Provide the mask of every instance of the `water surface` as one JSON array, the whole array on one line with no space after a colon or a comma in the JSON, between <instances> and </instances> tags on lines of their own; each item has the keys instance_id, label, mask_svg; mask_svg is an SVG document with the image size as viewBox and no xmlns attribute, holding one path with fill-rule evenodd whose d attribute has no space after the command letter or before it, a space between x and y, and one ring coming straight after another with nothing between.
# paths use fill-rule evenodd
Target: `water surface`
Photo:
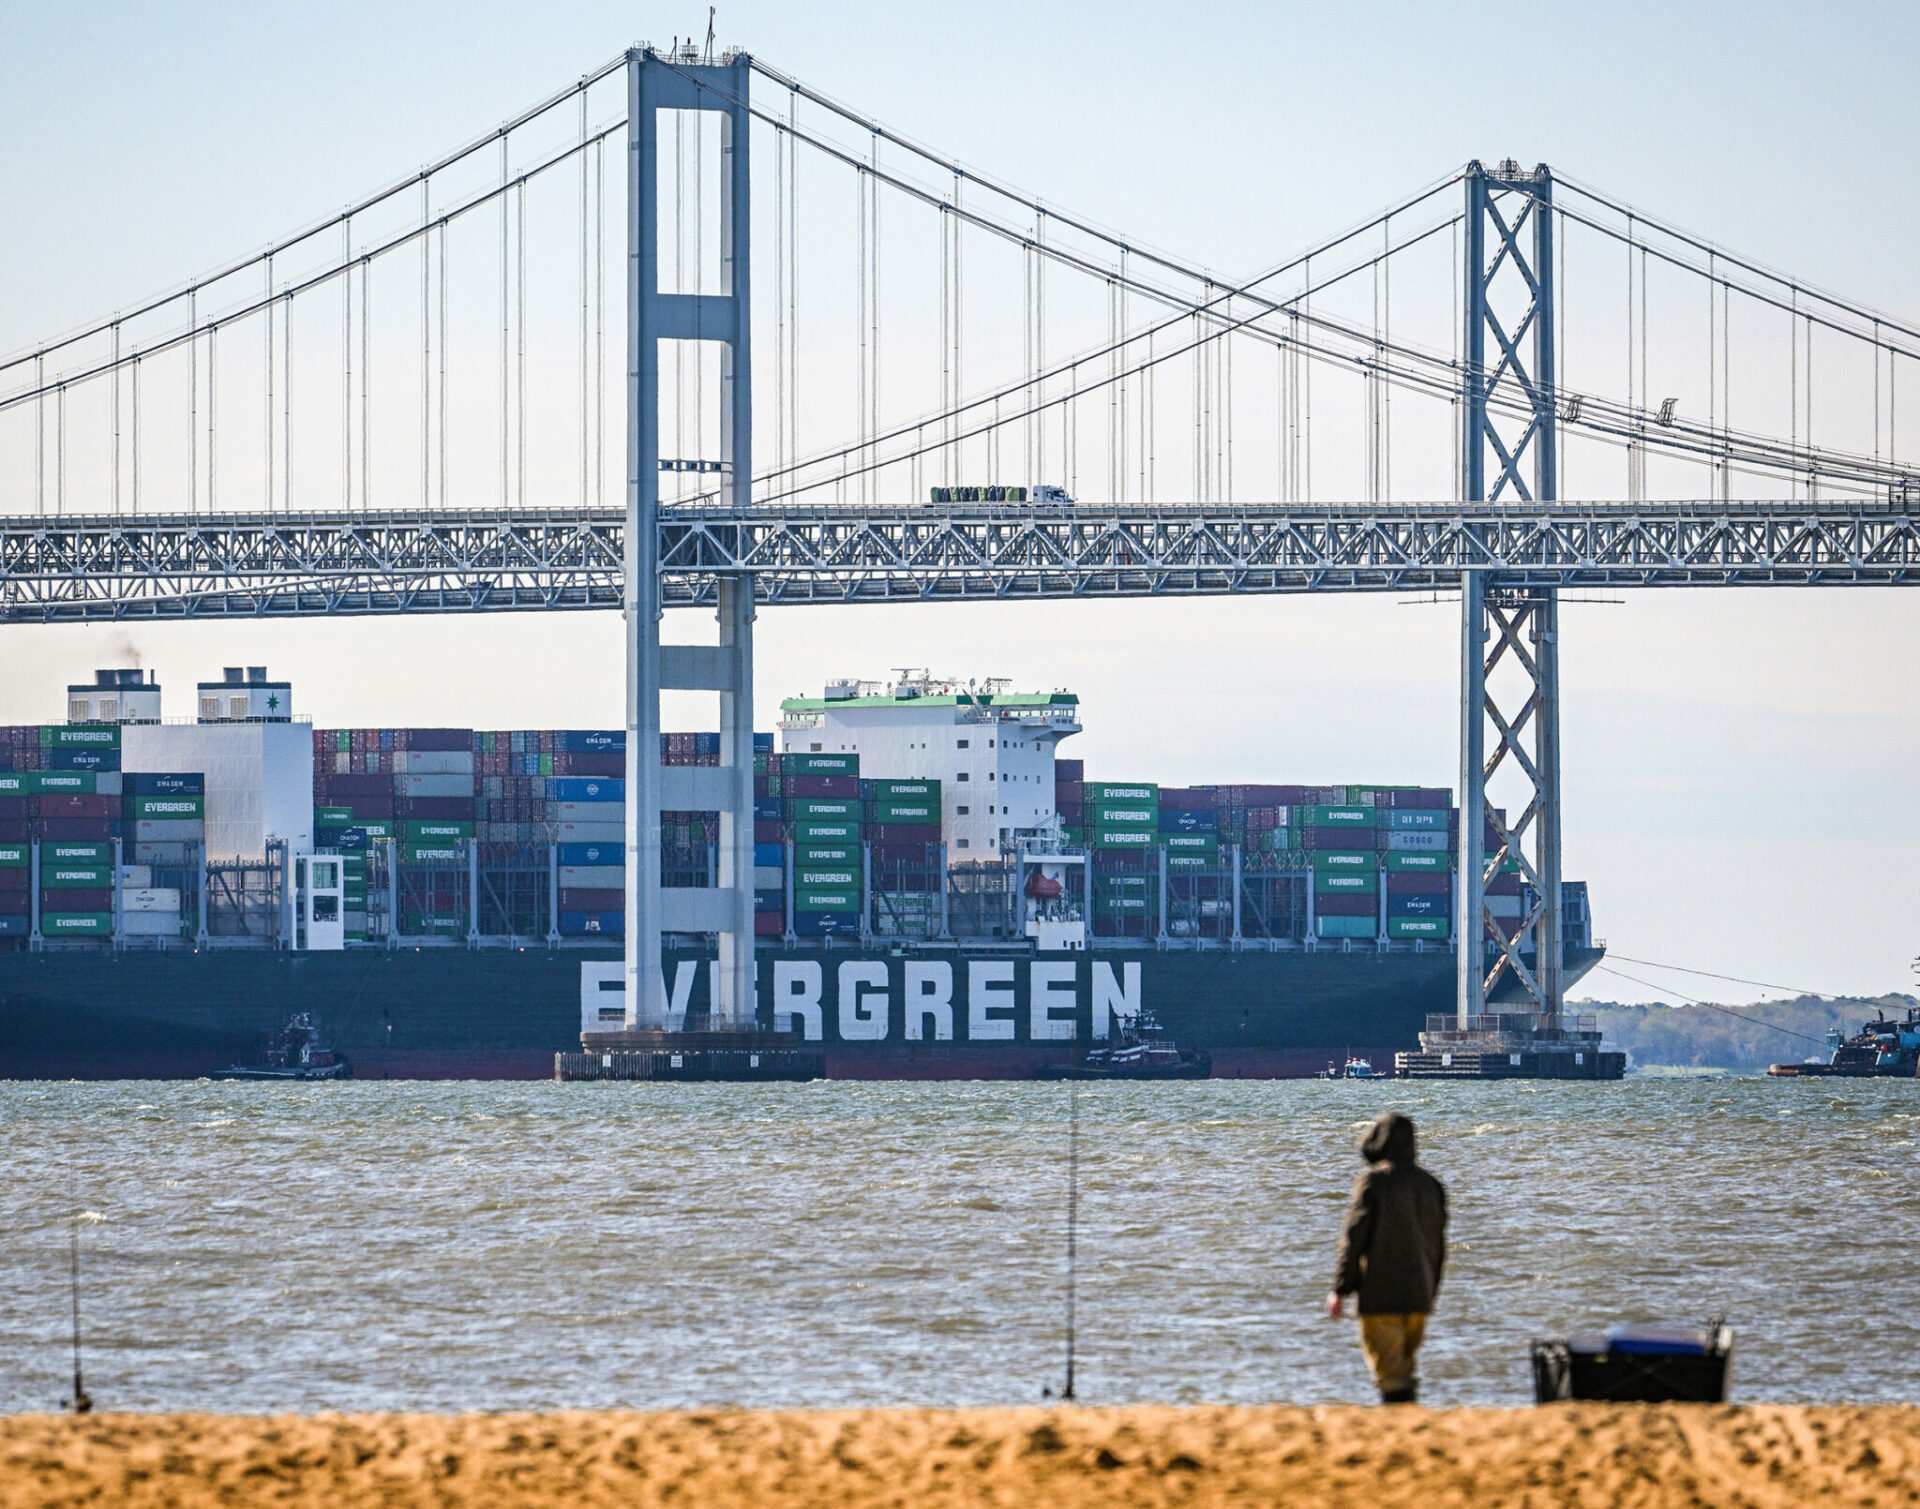
<instances>
[{"instance_id":1,"label":"water surface","mask_svg":"<svg viewBox=\"0 0 1920 1509\"><path fill-rule=\"evenodd\" d=\"M67 1216L77 1205L100 1217L83 1228L89 1383L104 1408L250 1410L1028 1402L1059 1381L1064 1350L1068 1085L840 1083L774 1087L395 1083L298 1086L130 1082L0 1085L0 1167L7 1231L0 1253L0 1411L50 1407L67 1387ZM1906 1299L1920 1237L1920 1087L1909 1081L1831 1083L1665 1078L1607 1086L1247 1082L1081 1087L1080 1395L1089 1400L1327 1401L1368 1397L1354 1326L1319 1318L1359 1129L1380 1108L1410 1112L1454 1205L1452 1261L1422 1366L1433 1402L1519 1403L1528 1397L1527 1342L1609 1320L1728 1317L1738 1331L1734 1394L1747 1400L1911 1400L1920 1318Z\"/></svg>"}]
</instances>

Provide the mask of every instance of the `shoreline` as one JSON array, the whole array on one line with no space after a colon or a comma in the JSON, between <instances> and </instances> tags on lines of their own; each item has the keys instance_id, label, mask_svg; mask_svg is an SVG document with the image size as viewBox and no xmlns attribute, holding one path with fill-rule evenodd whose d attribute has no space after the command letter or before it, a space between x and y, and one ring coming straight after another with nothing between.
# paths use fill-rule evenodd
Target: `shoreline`
<instances>
[{"instance_id":1,"label":"shoreline","mask_svg":"<svg viewBox=\"0 0 1920 1509\"><path fill-rule=\"evenodd\" d=\"M1837 1405L1657 1406L1581 1404L1517 1409L1139 1405L917 1409L249 1416L182 1413L0 1416L0 1506L270 1504L502 1504L767 1506L1180 1504L1278 1502L1455 1509L1491 1504L1664 1505L1737 1503L1768 1508L1832 1499L1855 1505L1911 1503L1920 1463L1920 1407Z\"/></svg>"}]
</instances>

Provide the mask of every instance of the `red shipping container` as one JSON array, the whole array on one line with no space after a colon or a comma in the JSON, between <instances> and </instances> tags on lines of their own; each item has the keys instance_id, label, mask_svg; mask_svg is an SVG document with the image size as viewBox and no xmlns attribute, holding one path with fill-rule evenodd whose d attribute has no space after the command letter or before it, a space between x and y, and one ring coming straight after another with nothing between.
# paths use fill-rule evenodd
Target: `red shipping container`
<instances>
[{"instance_id":1,"label":"red shipping container","mask_svg":"<svg viewBox=\"0 0 1920 1509\"><path fill-rule=\"evenodd\" d=\"M121 811L121 798L113 796L54 794L37 797L38 815L43 818L117 818Z\"/></svg>"},{"instance_id":2,"label":"red shipping container","mask_svg":"<svg viewBox=\"0 0 1920 1509\"><path fill-rule=\"evenodd\" d=\"M1075 758L1056 758L1055 767L1056 783L1063 781L1080 782L1084 780L1084 760Z\"/></svg>"},{"instance_id":3,"label":"red shipping container","mask_svg":"<svg viewBox=\"0 0 1920 1509\"><path fill-rule=\"evenodd\" d=\"M25 890L0 891L0 915L19 916L31 914L31 894Z\"/></svg>"},{"instance_id":4,"label":"red shipping container","mask_svg":"<svg viewBox=\"0 0 1920 1509\"><path fill-rule=\"evenodd\" d=\"M785 794L794 797L817 798L847 798L858 799L861 795L861 784L858 776L799 775L788 778L785 785Z\"/></svg>"},{"instance_id":5,"label":"red shipping container","mask_svg":"<svg viewBox=\"0 0 1920 1509\"><path fill-rule=\"evenodd\" d=\"M1078 780L1066 781L1055 779L1055 797L1056 805L1069 802L1077 804L1083 802L1084 783Z\"/></svg>"},{"instance_id":6,"label":"red shipping container","mask_svg":"<svg viewBox=\"0 0 1920 1509\"><path fill-rule=\"evenodd\" d=\"M23 818L28 815L26 804L29 799L25 796L8 795L0 797L0 819L13 818Z\"/></svg>"},{"instance_id":7,"label":"red shipping container","mask_svg":"<svg viewBox=\"0 0 1920 1509\"><path fill-rule=\"evenodd\" d=\"M941 828L936 824L878 824L866 826L863 836L872 842L886 844L923 844L940 842Z\"/></svg>"},{"instance_id":8,"label":"red shipping container","mask_svg":"<svg viewBox=\"0 0 1920 1509\"><path fill-rule=\"evenodd\" d=\"M1315 915L1336 916L1373 916L1379 912L1379 898L1375 895L1361 895L1346 893L1317 894L1314 898Z\"/></svg>"},{"instance_id":9,"label":"red shipping container","mask_svg":"<svg viewBox=\"0 0 1920 1509\"><path fill-rule=\"evenodd\" d=\"M1065 826L1077 826L1082 822L1084 808L1080 801L1061 801L1056 799L1056 812Z\"/></svg>"},{"instance_id":10,"label":"red shipping container","mask_svg":"<svg viewBox=\"0 0 1920 1509\"><path fill-rule=\"evenodd\" d=\"M463 820L472 819L475 805L473 797L415 797L393 799L394 817L402 819Z\"/></svg>"},{"instance_id":11,"label":"red shipping container","mask_svg":"<svg viewBox=\"0 0 1920 1509\"><path fill-rule=\"evenodd\" d=\"M620 752L582 752L564 755L553 755L555 775L560 773L560 762L564 759L568 765L568 773L581 776L622 777L625 772L625 754Z\"/></svg>"},{"instance_id":12,"label":"red shipping container","mask_svg":"<svg viewBox=\"0 0 1920 1509\"><path fill-rule=\"evenodd\" d=\"M754 826L754 842L759 843L776 843L784 840L783 824L777 820L756 820Z\"/></svg>"},{"instance_id":13,"label":"red shipping container","mask_svg":"<svg viewBox=\"0 0 1920 1509\"><path fill-rule=\"evenodd\" d=\"M1487 882L1484 888L1484 894L1491 895L1518 896L1522 894L1522 877L1517 874L1502 874Z\"/></svg>"},{"instance_id":14,"label":"red shipping container","mask_svg":"<svg viewBox=\"0 0 1920 1509\"><path fill-rule=\"evenodd\" d=\"M106 913L113 909L113 894L110 887L95 888L66 888L45 890L42 894L42 909L46 912L73 912Z\"/></svg>"},{"instance_id":15,"label":"red shipping container","mask_svg":"<svg viewBox=\"0 0 1920 1509\"><path fill-rule=\"evenodd\" d=\"M563 911L587 911L602 912L624 910L624 891L620 888L563 888L559 892L560 906Z\"/></svg>"},{"instance_id":16,"label":"red shipping container","mask_svg":"<svg viewBox=\"0 0 1920 1509\"><path fill-rule=\"evenodd\" d=\"M25 866L0 869L0 893L25 892L30 888L31 870Z\"/></svg>"},{"instance_id":17,"label":"red shipping container","mask_svg":"<svg viewBox=\"0 0 1920 1509\"><path fill-rule=\"evenodd\" d=\"M1162 810L1175 811L1211 812L1217 810L1218 803L1214 791L1206 788L1184 788L1162 787L1159 797L1159 806Z\"/></svg>"},{"instance_id":18,"label":"red shipping container","mask_svg":"<svg viewBox=\"0 0 1920 1509\"><path fill-rule=\"evenodd\" d=\"M903 866L930 867L936 858L936 853L927 842L877 841L871 844L871 856L875 866L899 867Z\"/></svg>"},{"instance_id":19,"label":"red shipping container","mask_svg":"<svg viewBox=\"0 0 1920 1509\"><path fill-rule=\"evenodd\" d=\"M2 818L0 822L0 842L24 842L29 836L29 823L23 818Z\"/></svg>"},{"instance_id":20,"label":"red shipping container","mask_svg":"<svg viewBox=\"0 0 1920 1509\"><path fill-rule=\"evenodd\" d=\"M755 912L754 931L756 936L765 937L778 937L784 935L784 912Z\"/></svg>"},{"instance_id":21,"label":"red shipping container","mask_svg":"<svg viewBox=\"0 0 1920 1509\"><path fill-rule=\"evenodd\" d=\"M116 836L120 825L112 820L95 818L53 818L36 820L30 825L32 836L56 840L107 839Z\"/></svg>"},{"instance_id":22,"label":"red shipping container","mask_svg":"<svg viewBox=\"0 0 1920 1509\"><path fill-rule=\"evenodd\" d=\"M1388 894L1398 895L1444 895L1450 890L1449 877L1446 873L1389 871L1386 876Z\"/></svg>"},{"instance_id":23,"label":"red shipping container","mask_svg":"<svg viewBox=\"0 0 1920 1509\"><path fill-rule=\"evenodd\" d=\"M1446 789L1423 788L1415 790L1386 793L1389 798L1388 806L1398 809L1432 809L1445 808L1451 806L1451 791Z\"/></svg>"}]
</instances>

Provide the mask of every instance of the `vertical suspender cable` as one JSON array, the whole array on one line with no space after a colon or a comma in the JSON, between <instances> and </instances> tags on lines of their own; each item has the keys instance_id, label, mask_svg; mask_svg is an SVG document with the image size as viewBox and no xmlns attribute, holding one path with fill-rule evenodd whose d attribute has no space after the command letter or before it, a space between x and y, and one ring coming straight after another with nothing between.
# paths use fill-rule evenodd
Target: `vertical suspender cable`
<instances>
[{"instance_id":1,"label":"vertical suspender cable","mask_svg":"<svg viewBox=\"0 0 1920 1509\"><path fill-rule=\"evenodd\" d=\"M1627 220L1626 257L1627 261L1626 346L1628 429L1626 453L1627 476L1626 489L1629 501L1637 499L1635 470L1636 462L1635 434L1639 425L1634 399L1635 386L1634 335L1634 302L1633 217L1629 213Z\"/></svg>"},{"instance_id":2,"label":"vertical suspender cable","mask_svg":"<svg viewBox=\"0 0 1920 1509\"><path fill-rule=\"evenodd\" d=\"M1311 381L1313 366L1308 352L1302 352L1303 389L1304 393L1305 459L1304 492L1305 500L1310 503L1313 497ZM1312 279L1310 255L1304 264L1304 283L1308 291L1304 303L1305 322L1308 330L1308 340L1312 339L1311 300Z\"/></svg>"},{"instance_id":3,"label":"vertical suspender cable","mask_svg":"<svg viewBox=\"0 0 1920 1509\"><path fill-rule=\"evenodd\" d=\"M947 207L941 204L938 225L941 245L940 300L939 307L940 329L940 406L942 433L942 452L941 475L943 486L952 484L951 441L954 426L953 413L954 405L951 395L951 283L952 273L949 214Z\"/></svg>"},{"instance_id":4,"label":"vertical suspender cable","mask_svg":"<svg viewBox=\"0 0 1920 1509\"><path fill-rule=\"evenodd\" d=\"M787 219L788 243L787 264L788 285L787 302L789 376L787 384L787 399L789 407L788 442L790 457L798 454L797 409L798 405L797 356L797 298L798 140L796 130L798 92L790 92L788 187L790 201Z\"/></svg>"},{"instance_id":5,"label":"vertical suspender cable","mask_svg":"<svg viewBox=\"0 0 1920 1509\"><path fill-rule=\"evenodd\" d=\"M877 478L870 468L878 460L882 382L881 307L881 213L880 137L877 131L872 136L871 150L874 172L870 175L872 244L871 249L871 320L872 366L870 390L871 407L869 433L875 438L869 455L869 496L877 488Z\"/></svg>"},{"instance_id":6,"label":"vertical suspender cable","mask_svg":"<svg viewBox=\"0 0 1920 1509\"><path fill-rule=\"evenodd\" d=\"M785 258L786 252L785 216L786 212L786 145L784 128L776 120L774 124L775 206L775 308L774 413L775 425L774 462L775 470L784 472L786 465L786 405L785 398L786 354L785 296L786 288Z\"/></svg>"},{"instance_id":7,"label":"vertical suspender cable","mask_svg":"<svg viewBox=\"0 0 1920 1509\"><path fill-rule=\"evenodd\" d=\"M65 444L64 421L66 388L63 381L56 390L56 515L64 515Z\"/></svg>"},{"instance_id":8,"label":"vertical suspender cable","mask_svg":"<svg viewBox=\"0 0 1920 1509\"><path fill-rule=\"evenodd\" d=\"M1230 335L1222 338L1225 383L1224 389L1225 437L1225 500L1230 504L1235 500L1233 440L1233 368L1232 363L1233 343Z\"/></svg>"},{"instance_id":9,"label":"vertical suspender cable","mask_svg":"<svg viewBox=\"0 0 1920 1509\"><path fill-rule=\"evenodd\" d=\"M579 237L580 259L579 350L580 372L580 505L584 511L590 498L590 453L589 404L590 398L589 293L589 194L587 148L588 124L586 91L583 86L580 95L581 136L580 161L580 214Z\"/></svg>"},{"instance_id":10,"label":"vertical suspender cable","mask_svg":"<svg viewBox=\"0 0 1920 1509\"><path fill-rule=\"evenodd\" d=\"M1046 215L1044 209L1036 207L1036 231L1038 243L1035 255L1035 369L1044 374L1046 361L1046 282L1047 260L1040 252L1046 241ZM1031 482L1038 482L1045 467L1046 425L1046 409L1042 406L1036 417L1037 430ZM1036 388L1036 398L1044 396L1044 383Z\"/></svg>"},{"instance_id":11,"label":"vertical suspender cable","mask_svg":"<svg viewBox=\"0 0 1920 1509\"><path fill-rule=\"evenodd\" d=\"M1554 283L1555 296L1558 302L1553 327L1556 387L1562 390L1569 385L1568 373L1565 308L1566 294L1566 266L1568 227L1564 216L1555 208L1552 213L1560 216L1560 223L1554 227L1559 266ZM1555 454L1555 497L1562 500L1567 496L1564 483L1565 461L1567 448L1556 435ZM1550 396L1554 404L1558 406L1558 391Z\"/></svg>"},{"instance_id":12,"label":"vertical suspender cable","mask_svg":"<svg viewBox=\"0 0 1920 1509\"><path fill-rule=\"evenodd\" d=\"M431 200L430 181L423 174L420 247L421 399L420 457L421 492L420 505L423 512L428 509L432 495L433 414L432 309L432 271Z\"/></svg>"},{"instance_id":13,"label":"vertical suspender cable","mask_svg":"<svg viewBox=\"0 0 1920 1509\"><path fill-rule=\"evenodd\" d=\"M1453 447L1453 492L1455 497L1464 500L1465 487L1461 433L1463 419L1460 413L1462 398L1463 376L1461 369L1460 252L1460 227L1457 221L1450 231L1450 285L1452 292L1452 313L1451 317L1453 389L1450 398L1452 443Z\"/></svg>"},{"instance_id":14,"label":"vertical suspender cable","mask_svg":"<svg viewBox=\"0 0 1920 1509\"><path fill-rule=\"evenodd\" d=\"M596 506L604 506L605 401L604 396L605 371L604 329L605 279L604 228L604 169L603 140L596 140L595 145L595 383L595 496ZM443 317L443 354L444 350L444 321Z\"/></svg>"},{"instance_id":15,"label":"vertical suspender cable","mask_svg":"<svg viewBox=\"0 0 1920 1509\"><path fill-rule=\"evenodd\" d=\"M140 380L141 358L137 351L131 364L130 385L131 419L130 473L131 499L131 511L137 515L140 510L140 492L139 473L141 450L140 398Z\"/></svg>"},{"instance_id":16,"label":"vertical suspender cable","mask_svg":"<svg viewBox=\"0 0 1920 1509\"><path fill-rule=\"evenodd\" d=\"M673 287L675 294L685 293L683 258L686 237L685 192L684 111L674 111L675 183ZM673 344L675 395L675 460L687 457L684 426L687 409L685 371L686 342L677 340ZM676 500L684 494L685 479L675 468L674 485Z\"/></svg>"},{"instance_id":17,"label":"vertical suspender cable","mask_svg":"<svg viewBox=\"0 0 1920 1509\"><path fill-rule=\"evenodd\" d=\"M1193 473L1191 498L1196 502L1204 500L1202 413L1202 369L1205 358L1205 348L1200 341L1200 317L1197 312L1191 316L1193 331L1193 374L1192 397Z\"/></svg>"},{"instance_id":18,"label":"vertical suspender cable","mask_svg":"<svg viewBox=\"0 0 1920 1509\"><path fill-rule=\"evenodd\" d=\"M273 290L273 256L269 252L265 266L265 301L262 307L264 331L266 392L265 413L264 497L266 510L271 513L275 499L275 356Z\"/></svg>"},{"instance_id":19,"label":"vertical suspender cable","mask_svg":"<svg viewBox=\"0 0 1920 1509\"><path fill-rule=\"evenodd\" d=\"M1640 320L1640 396L1642 408L1640 419L1641 444L1639 454L1639 497L1644 501L1648 495L1647 468L1649 449L1646 443L1646 414L1651 408L1651 392L1648 373L1649 349L1648 335L1650 298L1646 247L1642 245L1640 252L1639 316Z\"/></svg>"},{"instance_id":20,"label":"vertical suspender cable","mask_svg":"<svg viewBox=\"0 0 1920 1509\"><path fill-rule=\"evenodd\" d=\"M503 509L510 504L510 443L509 420L510 364L509 238L509 206L506 188L509 178L509 144L507 131L503 128L500 134L501 166L499 282L500 304L500 425L499 429L500 503Z\"/></svg>"},{"instance_id":21,"label":"vertical suspender cable","mask_svg":"<svg viewBox=\"0 0 1920 1509\"><path fill-rule=\"evenodd\" d=\"M1817 499L1819 486L1818 475L1818 465L1813 432L1813 383L1814 377L1813 354L1814 324L1811 314L1806 319L1805 344L1806 380L1805 384L1806 404L1807 478L1809 498Z\"/></svg>"},{"instance_id":22,"label":"vertical suspender cable","mask_svg":"<svg viewBox=\"0 0 1920 1509\"><path fill-rule=\"evenodd\" d=\"M694 366L694 418L693 437L695 458L704 458L706 454L704 427L704 369L706 354L703 332L703 305L699 296L704 294L704 150L705 133L701 116L695 115L693 188L694 290L696 297L694 308L695 339L693 344ZM698 479L700 474L694 472L696 494L703 485Z\"/></svg>"},{"instance_id":23,"label":"vertical suspender cable","mask_svg":"<svg viewBox=\"0 0 1920 1509\"><path fill-rule=\"evenodd\" d=\"M371 259L363 257L361 263L361 324L360 329L361 351L361 425L360 446L361 468L361 507L363 511L371 509L371 418L370 305Z\"/></svg>"},{"instance_id":24,"label":"vertical suspender cable","mask_svg":"<svg viewBox=\"0 0 1920 1509\"><path fill-rule=\"evenodd\" d=\"M285 372L282 394L282 473L283 507L285 511L291 512L292 469L291 464L291 397L293 381L292 343L291 339L293 296L290 292L283 297L283 360Z\"/></svg>"},{"instance_id":25,"label":"vertical suspender cable","mask_svg":"<svg viewBox=\"0 0 1920 1509\"><path fill-rule=\"evenodd\" d=\"M1873 431L1873 458L1876 471L1880 460L1880 426L1881 420L1880 375L1881 359L1878 329L1879 322L1876 318L1873 322L1873 398L1874 408Z\"/></svg>"},{"instance_id":26,"label":"vertical suspender cable","mask_svg":"<svg viewBox=\"0 0 1920 1509\"><path fill-rule=\"evenodd\" d=\"M1036 370L1034 358L1034 281L1036 254L1034 246L1030 240L1022 249L1023 293L1023 339L1025 370L1025 401L1028 412L1023 427L1025 447L1024 471L1029 480L1034 476L1035 426L1033 411L1033 399Z\"/></svg>"},{"instance_id":27,"label":"vertical suspender cable","mask_svg":"<svg viewBox=\"0 0 1920 1509\"><path fill-rule=\"evenodd\" d=\"M1708 260L1709 324L1708 335L1709 369L1709 435L1715 434L1718 426L1718 383L1717 314L1718 303L1716 289L1715 254L1709 249ZM1718 467L1717 462L1710 449L1708 458L1709 474L1709 495L1713 496Z\"/></svg>"},{"instance_id":28,"label":"vertical suspender cable","mask_svg":"<svg viewBox=\"0 0 1920 1509\"><path fill-rule=\"evenodd\" d=\"M962 257L962 218L957 214L953 217L954 229L953 274L954 278L954 322L953 341L954 405L958 407L964 393L962 333L964 310L964 291ZM956 482L965 475L959 442L956 438L955 449ZM957 211L961 203L962 179L955 172L953 201Z\"/></svg>"},{"instance_id":29,"label":"vertical suspender cable","mask_svg":"<svg viewBox=\"0 0 1920 1509\"><path fill-rule=\"evenodd\" d=\"M1391 472L1392 446L1391 414L1392 387L1375 373L1380 386L1383 415L1382 459L1382 491L1385 502L1393 498ZM1382 265L1383 301L1383 346L1390 350L1392 343L1391 308L1391 214L1383 227L1383 245L1385 249Z\"/></svg>"},{"instance_id":30,"label":"vertical suspender cable","mask_svg":"<svg viewBox=\"0 0 1920 1509\"><path fill-rule=\"evenodd\" d=\"M1124 376L1116 385L1118 391L1120 439L1118 457L1118 474L1113 502L1124 504L1127 500L1125 483L1129 460L1128 451L1129 420L1128 403L1129 383ZM1119 253L1120 281L1119 287L1121 340L1123 347L1128 342L1129 322L1129 289L1127 279L1127 248L1122 246ZM1119 368L1124 372L1127 364L1127 355L1123 351L1118 357ZM1138 373L1133 377L1137 383Z\"/></svg>"},{"instance_id":31,"label":"vertical suspender cable","mask_svg":"<svg viewBox=\"0 0 1920 1509\"><path fill-rule=\"evenodd\" d=\"M1800 407L1798 374L1799 364L1798 340L1799 336L1799 320L1797 310L1797 288L1790 289L1790 466L1790 495L1796 499L1799 495L1799 415Z\"/></svg>"},{"instance_id":32,"label":"vertical suspender cable","mask_svg":"<svg viewBox=\"0 0 1920 1509\"><path fill-rule=\"evenodd\" d=\"M856 402L857 410L857 437L856 460L861 465L860 498L866 500L868 474L863 470L868 440L867 261L867 174L864 166L856 164L857 214L856 277L856 342L858 357ZM846 464L843 457L842 468L844 473Z\"/></svg>"},{"instance_id":33,"label":"vertical suspender cable","mask_svg":"<svg viewBox=\"0 0 1920 1509\"><path fill-rule=\"evenodd\" d=\"M1118 497L1119 443L1117 390L1119 385L1117 379L1120 368L1118 341L1118 283L1110 278L1108 283L1109 325L1108 372L1108 441L1106 467L1107 494L1110 500Z\"/></svg>"},{"instance_id":34,"label":"vertical suspender cable","mask_svg":"<svg viewBox=\"0 0 1920 1509\"><path fill-rule=\"evenodd\" d=\"M45 515L45 396L44 353L37 353L35 359L35 385L37 392L35 403L35 480L36 513Z\"/></svg>"},{"instance_id":35,"label":"vertical suspender cable","mask_svg":"<svg viewBox=\"0 0 1920 1509\"><path fill-rule=\"evenodd\" d=\"M188 447L190 512L197 513L198 484L198 336L190 332L197 331L197 289L189 289L189 329L190 381Z\"/></svg>"},{"instance_id":36,"label":"vertical suspender cable","mask_svg":"<svg viewBox=\"0 0 1920 1509\"><path fill-rule=\"evenodd\" d=\"M111 422L113 438L113 450L111 470L111 500L112 512L117 515L121 512L121 452L122 448L120 415L122 382L120 362L121 346L121 330L117 321L111 328L113 362L111 400Z\"/></svg>"},{"instance_id":37,"label":"vertical suspender cable","mask_svg":"<svg viewBox=\"0 0 1920 1509\"><path fill-rule=\"evenodd\" d=\"M527 433L526 428L527 397L526 384L526 228L525 181L523 177L517 184L515 193L516 287L515 320L517 347L516 370L516 504L525 507Z\"/></svg>"},{"instance_id":38,"label":"vertical suspender cable","mask_svg":"<svg viewBox=\"0 0 1920 1509\"><path fill-rule=\"evenodd\" d=\"M449 343L448 310L447 244L449 223L443 219L438 228L438 322L439 340L438 359L437 472L439 505L444 509L447 501L448 477L447 415L448 411L448 347Z\"/></svg>"},{"instance_id":39,"label":"vertical suspender cable","mask_svg":"<svg viewBox=\"0 0 1920 1509\"><path fill-rule=\"evenodd\" d=\"M353 404L352 305L351 221L350 216L343 224L342 289L343 341L343 482L346 510L352 510L353 482L352 410Z\"/></svg>"},{"instance_id":40,"label":"vertical suspender cable","mask_svg":"<svg viewBox=\"0 0 1920 1509\"><path fill-rule=\"evenodd\" d=\"M208 462L207 471L209 514L217 510L216 481L217 354L217 324L211 324L208 331L207 440Z\"/></svg>"},{"instance_id":41,"label":"vertical suspender cable","mask_svg":"<svg viewBox=\"0 0 1920 1509\"><path fill-rule=\"evenodd\" d=\"M1144 420L1146 454L1142 503L1158 501L1157 486L1157 383L1158 367L1154 360L1155 335L1150 327L1148 338L1147 365L1146 412Z\"/></svg>"}]
</instances>

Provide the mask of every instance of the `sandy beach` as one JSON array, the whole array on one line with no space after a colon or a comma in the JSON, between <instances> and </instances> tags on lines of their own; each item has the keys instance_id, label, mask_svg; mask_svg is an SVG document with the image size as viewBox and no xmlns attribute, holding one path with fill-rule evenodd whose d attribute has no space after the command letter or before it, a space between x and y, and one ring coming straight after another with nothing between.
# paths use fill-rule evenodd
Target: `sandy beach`
<instances>
[{"instance_id":1,"label":"sandy beach","mask_svg":"<svg viewBox=\"0 0 1920 1509\"><path fill-rule=\"evenodd\" d=\"M0 1420L0 1505L570 1505L782 1506L1293 1503L1441 1508L1472 1505L1782 1506L1832 1500L1860 1507L1920 1500L1920 1407L1686 1407L1573 1405L1515 1411L1264 1407L1020 1408L819 1412L592 1413L245 1417L195 1414L6 1417Z\"/></svg>"}]
</instances>

